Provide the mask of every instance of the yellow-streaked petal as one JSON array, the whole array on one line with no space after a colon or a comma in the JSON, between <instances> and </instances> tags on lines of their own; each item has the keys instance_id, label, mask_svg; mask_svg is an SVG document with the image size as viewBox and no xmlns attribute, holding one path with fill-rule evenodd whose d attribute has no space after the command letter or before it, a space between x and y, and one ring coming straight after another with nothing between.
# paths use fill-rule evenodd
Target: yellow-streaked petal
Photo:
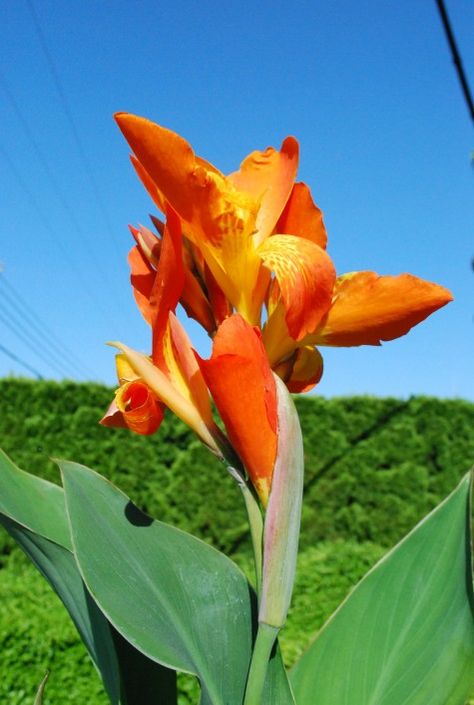
<instances>
[{"instance_id":1,"label":"yellow-streaked petal","mask_svg":"<svg viewBox=\"0 0 474 705\"><path fill-rule=\"evenodd\" d=\"M305 183L301 182L295 184L284 210L276 226L276 232L294 235L308 239L325 249L327 244L327 234L323 221L322 212L313 201L309 187Z\"/></svg>"},{"instance_id":2,"label":"yellow-streaked petal","mask_svg":"<svg viewBox=\"0 0 474 705\"><path fill-rule=\"evenodd\" d=\"M119 342L109 343L122 352L135 372L148 386L161 401L183 421L193 429L205 444L209 446L213 451L219 454L219 450L210 432L195 405L178 392L164 372L157 368L146 355L138 352Z\"/></svg>"},{"instance_id":3,"label":"yellow-streaked petal","mask_svg":"<svg viewBox=\"0 0 474 705\"><path fill-rule=\"evenodd\" d=\"M444 287L424 280L409 274L403 274L396 276L382 276L370 271L361 271L339 277L335 286L333 303L319 330L315 335L311 337L311 342L334 346L378 345L383 341L393 340L405 334L415 325L452 300L452 294Z\"/></svg>"},{"instance_id":4,"label":"yellow-streaked petal","mask_svg":"<svg viewBox=\"0 0 474 705\"><path fill-rule=\"evenodd\" d=\"M274 235L263 242L258 251L266 267L275 273L281 292L281 297L286 313L285 318L288 331L292 338L298 341L314 331L323 317L327 312L331 303L333 289L336 276L333 264L328 254L316 244L309 240L289 235Z\"/></svg>"},{"instance_id":5,"label":"yellow-streaked petal","mask_svg":"<svg viewBox=\"0 0 474 705\"><path fill-rule=\"evenodd\" d=\"M254 151L242 162L239 171L233 173L227 177L238 190L250 194L260 205L255 225L257 232L255 236L255 242L257 246L273 232L292 190L298 167L299 155L299 148L297 140L290 136L285 139L279 152L270 146L264 151Z\"/></svg>"},{"instance_id":6,"label":"yellow-streaked petal","mask_svg":"<svg viewBox=\"0 0 474 705\"><path fill-rule=\"evenodd\" d=\"M129 363L126 357L122 354L117 354L115 357L116 371L118 380L120 385L138 379L138 376L131 365Z\"/></svg>"}]
</instances>

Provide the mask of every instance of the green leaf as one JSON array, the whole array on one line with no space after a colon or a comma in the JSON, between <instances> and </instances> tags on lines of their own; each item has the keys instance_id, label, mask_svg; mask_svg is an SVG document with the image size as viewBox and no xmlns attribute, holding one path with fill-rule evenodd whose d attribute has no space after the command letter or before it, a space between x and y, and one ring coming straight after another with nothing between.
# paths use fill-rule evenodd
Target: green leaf
<instances>
[{"instance_id":1,"label":"green leaf","mask_svg":"<svg viewBox=\"0 0 474 705\"><path fill-rule=\"evenodd\" d=\"M149 518L137 509L124 494L95 472L74 463L62 462L61 466L75 554L86 585L109 620L124 637L150 658L170 667L196 675L200 680L202 692L202 705L241 705L249 666L256 615L254 595L245 577L232 561L205 543L179 530ZM267 686L263 701L267 705L291 705L293 701L280 656L277 651L272 659Z\"/></svg>"},{"instance_id":2,"label":"green leaf","mask_svg":"<svg viewBox=\"0 0 474 705\"><path fill-rule=\"evenodd\" d=\"M297 705L463 705L474 688L474 603L470 541L470 481L467 475L453 493L430 514L368 573L333 615L290 674Z\"/></svg>"},{"instance_id":3,"label":"green leaf","mask_svg":"<svg viewBox=\"0 0 474 705\"><path fill-rule=\"evenodd\" d=\"M43 697L46 684L49 676L49 672L46 672L39 686L33 705L42 705L43 703Z\"/></svg>"},{"instance_id":4,"label":"green leaf","mask_svg":"<svg viewBox=\"0 0 474 705\"><path fill-rule=\"evenodd\" d=\"M101 612L85 587L73 555L70 550L71 546L63 489L18 469L7 456L0 451L0 522L17 542L48 581L67 609L102 679L111 702L115 705L144 705L153 702L152 698L144 699L145 694L154 692L164 705L176 705L176 674L148 659L123 641ZM133 680L134 673L141 673L141 688L137 689Z\"/></svg>"}]
</instances>

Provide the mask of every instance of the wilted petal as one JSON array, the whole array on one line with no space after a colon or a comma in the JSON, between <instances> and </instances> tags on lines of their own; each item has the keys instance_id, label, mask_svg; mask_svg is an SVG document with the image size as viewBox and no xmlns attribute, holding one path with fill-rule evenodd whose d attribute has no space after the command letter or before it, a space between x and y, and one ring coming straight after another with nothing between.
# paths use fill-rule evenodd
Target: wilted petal
<instances>
[{"instance_id":1,"label":"wilted petal","mask_svg":"<svg viewBox=\"0 0 474 705\"><path fill-rule=\"evenodd\" d=\"M219 328L214 341L211 359L200 363L204 376L226 428L230 441L239 455L263 503L266 504L271 483L277 444L277 409L275 382L259 335L255 329L248 325L240 315L234 315L223 322Z\"/></svg>"},{"instance_id":2,"label":"wilted petal","mask_svg":"<svg viewBox=\"0 0 474 705\"><path fill-rule=\"evenodd\" d=\"M266 267L274 272L279 284L282 301L286 312L285 319L289 334L295 340L300 340L314 331L329 308L336 276L333 264L328 254L320 247L309 240L289 235L274 235L266 240L259 248L259 253Z\"/></svg>"},{"instance_id":3,"label":"wilted petal","mask_svg":"<svg viewBox=\"0 0 474 705\"><path fill-rule=\"evenodd\" d=\"M408 274L403 274L396 276L380 276L374 272L363 271L349 274L339 277L335 287L333 303L318 332L311 338L311 342L335 346L380 345L382 341L389 341L404 335L415 325L452 300L452 295L446 288Z\"/></svg>"},{"instance_id":4,"label":"wilted petal","mask_svg":"<svg viewBox=\"0 0 474 705\"><path fill-rule=\"evenodd\" d=\"M276 227L276 232L294 235L310 240L325 250L327 243L327 234L323 221L322 212L313 201L309 187L305 184L301 182L294 185L291 195L279 220Z\"/></svg>"},{"instance_id":5,"label":"wilted petal","mask_svg":"<svg viewBox=\"0 0 474 705\"><path fill-rule=\"evenodd\" d=\"M290 136L285 139L279 152L270 146L264 151L254 151L241 163L240 170L231 174L228 178L239 190L250 194L260 205L255 225L257 231L254 244L258 245L272 233L290 195L298 169L299 149L297 140Z\"/></svg>"}]
</instances>

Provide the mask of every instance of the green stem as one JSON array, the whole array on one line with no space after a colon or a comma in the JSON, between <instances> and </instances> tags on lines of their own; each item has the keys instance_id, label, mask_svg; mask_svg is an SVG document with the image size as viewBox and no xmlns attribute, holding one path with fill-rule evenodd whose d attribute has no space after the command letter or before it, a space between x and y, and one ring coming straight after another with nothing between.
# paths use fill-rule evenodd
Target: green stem
<instances>
[{"instance_id":1,"label":"green stem","mask_svg":"<svg viewBox=\"0 0 474 705\"><path fill-rule=\"evenodd\" d=\"M261 511L258 502L250 489L245 482L240 484L240 488L242 492L247 512L249 523L253 549L255 569L256 585L256 592L260 598L262 582L263 550L263 520Z\"/></svg>"},{"instance_id":2,"label":"green stem","mask_svg":"<svg viewBox=\"0 0 474 705\"><path fill-rule=\"evenodd\" d=\"M248 676L244 702L243 705L261 705L263 692L270 655L278 633L279 629L263 623L259 623Z\"/></svg>"}]
</instances>

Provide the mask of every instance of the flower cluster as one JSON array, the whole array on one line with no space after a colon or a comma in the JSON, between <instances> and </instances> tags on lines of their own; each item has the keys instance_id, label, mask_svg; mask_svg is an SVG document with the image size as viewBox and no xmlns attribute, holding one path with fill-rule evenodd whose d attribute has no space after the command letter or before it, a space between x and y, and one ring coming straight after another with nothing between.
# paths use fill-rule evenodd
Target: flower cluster
<instances>
[{"instance_id":1,"label":"flower cluster","mask_svg":"<svg viewBox=\"0 0 474 705\"><path fill-rule=\"evenodd\" d=\"M306 184L295 182L299 156L298 143L292 136L285 139L280 149L251 152L237 171L227 176L196 154L182 137L144 118L118 112L116 121L133 151L132 162L139 178L165 219L152 218L156 232L144 227L130 228L136 244L128 255L135 301L152 330L152 355L146 356L118 343L117 369L120 386L102 424L127 427L140 434L151 434L160 426L165 405L185 421L214 452L219 453L219 433L212 416L210 397L214 400L229 437L264 505L268 498L278 442L275 372L293 393L308 391L320 380L324 366L318 346L379 345L402 335L453 298L447 289L408 274L382 276L366 270L338 276L326 249L327 237L321 213ZM175 313L179 303L214 339L211 359L199 359Z\"/></svg>"}]
</instances>

